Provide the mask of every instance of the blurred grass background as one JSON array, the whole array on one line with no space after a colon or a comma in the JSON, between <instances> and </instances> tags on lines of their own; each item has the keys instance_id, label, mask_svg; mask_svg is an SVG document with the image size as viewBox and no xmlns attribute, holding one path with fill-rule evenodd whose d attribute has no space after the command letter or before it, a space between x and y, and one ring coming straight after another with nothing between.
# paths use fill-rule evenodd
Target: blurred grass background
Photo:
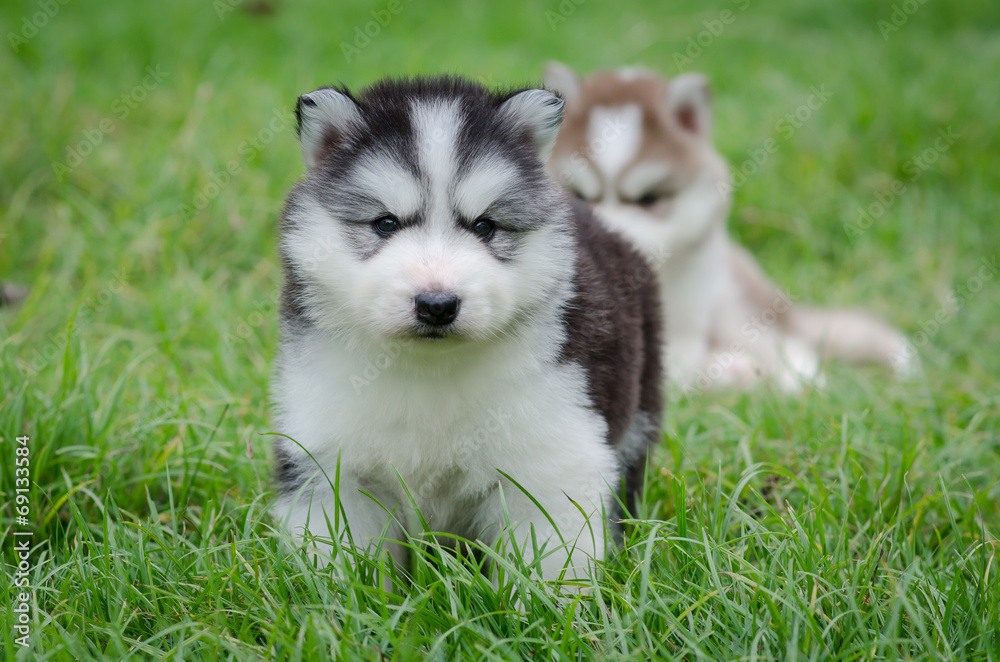
<instances>
[{"instance_id":1,"label":"blurred grass background","mask_svg":"<svg viewBox=\"0 0 1000 662\"><path fill-rule=\"evenodd\" d=\"M329 654L330 640L376 647L379 655L424 656L436 641L499 655L552 654L643 658L645 611L620 632L600 619L601 605L578 617L561 649L536 631L526 648L504 647L528 626L510 615L464 639L410 611L403 631L323 610L324 601L288 590L300 610L255 612L264 588L239 595L197 582L240 564L214 546L220 539L253 547L269 530L258 516L268 486L267 385L276 337L276 219L286 191L303 173L293 128L273 121L290 111L298 94L335 81L358 87L385 75L455 72L495 85L537 83L545 60L559 59L582 71L640 63L672 76L682 69L706 72L714 87L714 133L720 150L737 168L770 138L780 146L736 192L731 228L781 286L806 301L868 305L918 339L927 380L900 385L879 371L832 368L828 391L790 399L766 391L671 400L648 515L673 527L719 500L751 513L760 526L789 527L781 503L800 504L812 513L815 535L845 536L840 562L803 569L834 584L860 552L893 541L871 564L873 581L888 597L866 612L848 643L877 657L936 655L996 659L996 532L999 525L1000 273L975 283L977 272L1000 251L1000 84L1000 5L990 1L821 2L476 2L448 4L409 0L366 43L357 33L390 9L390 2L312 3L225 0L160 4L32 1L0 5L0 236L0 280L31 286L30 297L17 308L0 309L0 452L13 456L12 437L32 435L36 542L49 567L39 575L37 647L56 659L109 655L269 657L277 649ZM714 598L696 589L704 577L664 555L662 581L679 596L661 609L680 619L660 643L669 654L694 659L794 650L831 655L830 633L802 639L790 625L812 617L793 608L786 623L762 603L736 610L733 585ZM189 550L195 560L158 574L132 576L101 555L145 546ZM945 614L946 598L922 600L897 587L897 572L922 556L932 569L921 580L960 597ZM852 237L844 228L899 180L906 185L864 233ZM805 103L815 87L832 93L789 137L778 124ZM337 625L310 645L284 641L318 613ZM947 128L959 136L914 180L912 166ZM717 508L705 533L722 547L742 538ZM808 604L812 584L774 572L766 576ZM978 585L951 561L985 553ZM0 499L9 506L14 470L2 459ZM257 559L261 567L291 568L272 546ZM249 612L253 627L234 628L222 610ZM13 520L7 507L0 539L7 554ZM782 562L783 538L760 553ZM745 488L776 511L752 509ZM127 597L131 581L151 606ZM357 614L374 614L366 593ZM754 627L777 633L760 644ZM185 636L206 648L184 649ZM544 612L534 627L549 628Z\"/></svg>"}]
</instances>

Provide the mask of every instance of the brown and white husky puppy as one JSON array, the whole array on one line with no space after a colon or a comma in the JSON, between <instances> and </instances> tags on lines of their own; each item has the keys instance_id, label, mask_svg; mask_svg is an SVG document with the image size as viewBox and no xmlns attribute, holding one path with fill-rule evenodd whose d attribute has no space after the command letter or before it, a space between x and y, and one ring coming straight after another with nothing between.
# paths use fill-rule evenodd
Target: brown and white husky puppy
<instances>
[{"instance_id":1,"label":"brown and white husky puppy","mask_svg":"<svg viewBox=\"0 0 1000 662\"><path fill-rule=\"evenodd\" d=\"M793 305L789 297L771 283L752 256L729 239L725 223L731 204L729 167L712 143L709 85L704 75L688 73L669 80L645 69L604 70L584 78L565 65L551 62L546 69L545 84L566 99L564 119L548 168L558 182L594 208L601 221L627 238L653 263L666 313L667 367L671 382L686 390L748 385L763 377L774 379L783 389L796 390L804 383L820 381L820 360L829 356L852 362L876 362L894 366L901 376L915 371L916 365L901 358L912 355L902 333L865 312L847 309L824 309Z\"/></svg>"}]
</instances>

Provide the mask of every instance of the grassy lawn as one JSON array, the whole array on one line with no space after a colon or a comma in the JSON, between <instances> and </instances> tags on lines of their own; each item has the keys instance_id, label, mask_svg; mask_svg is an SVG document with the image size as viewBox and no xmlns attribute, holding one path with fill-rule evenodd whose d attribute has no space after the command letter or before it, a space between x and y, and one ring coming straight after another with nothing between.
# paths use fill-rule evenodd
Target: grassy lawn
<instances>
[{"instance_id":1,"label":"grassy lawn","mask_svg":"<svg viewBox=\"0 0 1000 662\"><path fill-rule=\"evenodd\" d=\"M15 605L18 544L31 540L28 648L16 644L18 615L5 603L0 638L3 659L540 659L1000 659L998 553L1000 526L1000 222L1000 5L989 0L810 3L747 0L652 2L638 0L456 3L452 9L424 0L327 3L259 2L92 3L31 0L0 5L0 280L32 287L23 305L0 309L0 585ZM537 80L548 58L585 70L640 62L674 76L680 69L706 72L715 86L715 139L740 173L731 229L782 286L803 301L867 305L906 330L919 346L926 376L898 383L882 371L830 367L827 389L790 398L770 391L671 398L641 521L582 596L560 599L517 562L504 561L499 592L471 566L421 542L407 587L394 594L380 590L387 563L375 557L318 570L283 542L270 521L268 379L276 341L276 218L285 193L304 171L288 114L298 94L331 82L361 85L387 74L457 72L497 85ZM26 526L15 522L17 436L27 435L31 475ZM373 12L385 23L374 37L360 37ZM825 101L803 107L816 89Z\"/></svg>"}]
</instances>

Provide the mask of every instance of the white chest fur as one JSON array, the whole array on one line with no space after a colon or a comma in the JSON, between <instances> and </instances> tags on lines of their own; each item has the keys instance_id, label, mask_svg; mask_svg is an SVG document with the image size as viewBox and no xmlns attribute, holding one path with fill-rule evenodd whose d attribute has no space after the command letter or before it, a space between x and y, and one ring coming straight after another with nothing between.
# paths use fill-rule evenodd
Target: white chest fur
<instances>
[{"instance_id":1,"label":"white chest fur","mask_svg":"<svg viewBox=\"0 0 1000 662\"><path fill-rule=\"evenodd\" d=\"M339 463L341 474L390 508L408 501L400 479L433 529L476 537L498 517L495 489L505 473L557 512L564 509L569 497L596 510L609 507L610 486L616 483L618 468L613 450L606 444L606 422L590 408L585 374L579 366L554 361L558 339L542 332L471 345L435 346L434 341L402 342L361 354L340 341L317 335L303 337L285 347L275 390L282 431L296 440L332 478ZM517 489L505 481L505 498L511 503L518 501ZM408 527L415 525L412 512L406 518Z\"/></svg>"},{"instance_id":2,"label":"white chest fur","mask_svg":"<svg viewBox=\"0 0 1000 662\"><path fill-rule=\"evenodd\" d=\"M667 359L669 379L679 384L687 383L706 360L712 328L717 316L717 310L724 293L730 285L731 275L725 266L726 235L720 228L695 250L684 255L672 256L660 265L660 291L667 324L665 355Z\"/></svg>"}]
</instances>

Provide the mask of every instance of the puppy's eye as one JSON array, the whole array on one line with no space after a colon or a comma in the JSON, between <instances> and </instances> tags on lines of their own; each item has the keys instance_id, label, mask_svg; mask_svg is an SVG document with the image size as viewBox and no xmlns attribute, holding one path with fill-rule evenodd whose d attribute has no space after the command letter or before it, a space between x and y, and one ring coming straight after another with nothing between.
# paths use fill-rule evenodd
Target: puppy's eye
<instances>
[{"instance_id":1,"label":"puppy's eye","mask_svg":"<svg viewBox=\"0 0 1000 662\"><path fill-rule=\"evenodd\" d=\"M488 241L493 236L495 229L495 223L491 220L487 218L481 218L476 220L471 227L472 232L484 241Z\"/></svg>"},{"instance_id":2,"label":"puppy's eye","mask_svg":"<svg viewBox=\"0 0 1000 662\"><path fill-rule=\"evenodd\" d=\"M574 188L573 193L577 198L581 200L586 201L586 196L580 191Z\"/></svg>"},{"instance_id":3,"label":"puppy's eye","mask_svg":"<svg viewBox=\"0 0 1000 662\"><path fill-rule=\"evenodd\" d=\"M388 236L397 232L400 228L400 223L394 216L386 215L373 222L373 227L378 234L382 236Z\"/></svg>"},{"instance_id":4,"label":"puppy's eye","mask_svg":"<svg viewBox=\"0 0 1000 662\"><path fill-rule=\"evenodd\" d=\"M661 198L661 196L657 194L652 192L648 192L637 199L636 202L639 205L643 207L650 207L656 204Z\"/></svg>"}]
</instances>

